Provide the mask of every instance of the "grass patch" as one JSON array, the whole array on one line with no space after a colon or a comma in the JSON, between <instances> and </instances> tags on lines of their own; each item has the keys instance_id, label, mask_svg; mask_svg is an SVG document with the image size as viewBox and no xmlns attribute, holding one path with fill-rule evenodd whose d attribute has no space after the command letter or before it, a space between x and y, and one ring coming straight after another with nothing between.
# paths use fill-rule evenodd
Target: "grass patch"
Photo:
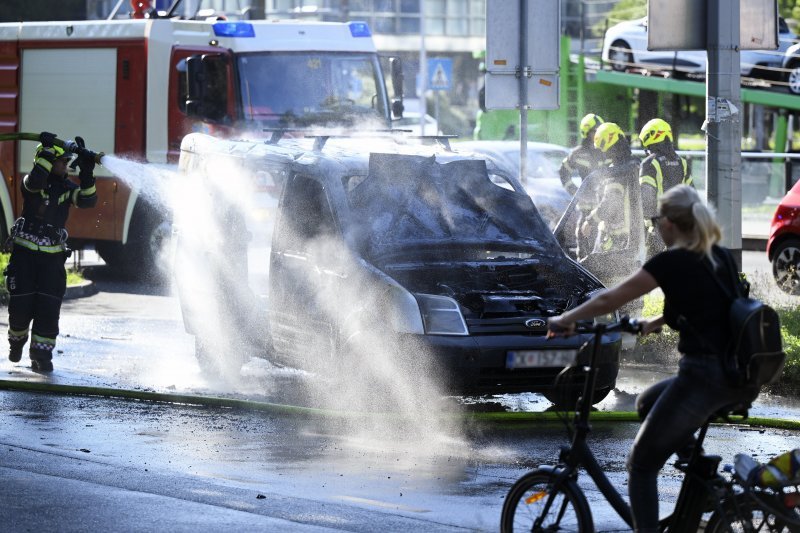
<instances>
[{"instance_id":1,"label":"grass patch","mask_svg":"<svg viewBox=\"0 0 800 533\"><path fill-rule=\"evenodd\" d=\"M780 380L768 388L773 392L779 392L785 394L796 394L800 388L800 308L776 307L775 309L780 318L783 343L784 350L786 354L786 362ZM678 333L666 326L660 335L647 335L639 339L639 344L643 346L676 348L678 340ZM646 295L644 299L643 317L653 317L662 314L664 301L663 294L659 291L655 291ZM757 290L751 296L760 298Z\"/></svg>"},{"instance_id":2,"label":"grass patch","mask_svg":"<svg viewBox=\"0 0 800 533\"><path fill-rule=\"evenodd\" d=\"M800 380L800 309L795 308L793 309L776 309L781 319L781 326L784 349L787 355L786 362L783 373L780 380L777 384L777 388L787 391L796 391Z\"/></svg>"},{"instance_id":3,"label":"grass patch","mask_svg":"<svg viewBox=\"0 0 800 533\"><path fill-rule=\"evenodd\" d=\"M67 286L71 286L78 285L84 281L85 279L80 272L75 270L70 267L67 267Z\"/></svg>"}]
</instances>

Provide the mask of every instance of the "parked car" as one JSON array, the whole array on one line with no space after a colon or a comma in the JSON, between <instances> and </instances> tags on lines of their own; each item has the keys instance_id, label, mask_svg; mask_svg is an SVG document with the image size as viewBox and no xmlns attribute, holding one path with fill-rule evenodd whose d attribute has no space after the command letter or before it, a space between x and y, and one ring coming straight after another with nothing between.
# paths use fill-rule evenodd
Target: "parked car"
<instances>
[{"instance_id":1,"label":"parked car","mask_svg":"<svg viewBox=\"0 0 800 533\"><path fill-rule=\"evenodd\" d=\"M559 177L559 169L562 161L570 153L567 148L554 144L538 142L529 142L527 154L527 179L523 185L550 229L554 229L570 202L571 196L564 188ZM458 152L469 152L491 157L508 172L515 176L519 176L520 154L520 141L465 141L453 145Z\"/></svg>"},{"instance_id":2,"label":"parked car","mask_svg":"<svg viewBox=\"0 0 800 533\"><path fill-rule=\"evenodd\" d=\"M178 232L177 273L184 264L189 273L176 276L185 326L196 338L200 361L210 345L239 346L245 335L255 343L251 352L278 364L331 374L362 372L365 358L392 358L414 368L407 375L438 376L447 391L458 394L536 391L557 403L573 407L583 381L578 372L563 371L574 359L579 369L590 353L581 349L586 336L546 339L547 318L580 304L603 287L597 278L565 255L516 176L489 159L444 148L371 137L317 139L285 138L274 144L261 141L227 141L195 133L183 138L180 168L206 177L201 182L226 190L230 181L218 179L218 168L248 168L286 177L276 213L265 218L234 212L248 205L240 199L254 196L241 185L230 199L213 189L209 191L211 226L192 239L194 219ZM273 221L266 300L255 298L246 287L249 253L258 233L251 225ZM620 335L604 336L594 401L599 401L614 388L619 368ZM192 300L203 303L199 310L191 306ZM265 301L267 313L257 311Z\"/></svg>"},{"instance_id":3,"label":"parked car","mask_svg":"<svg viewBox=\"0 0 800 533\"><path fill-rule=\"evenodd\" d=\"M782 63L782 74L788 90L791 94L800 95L800 43L796 43L787 49L784 55Z\"/></svg>"},{"instance_id":4,"label":"parked car","mask_svg":"<svg viewBox=\"0 0 800 533\"><path fill-rule=\"evenodd\" d=\"M441 135L442 131L437 128L437 123L434 117L425 113L424 117L424 133L420 121L420 113L411 111L404 111L403 117L398 119L393 119L392 124L393 129L407 130L411 135Z\"/></svg>"},{"instance_id":5,"label":"parked car","mask_svg":"<svg viewBox=\"0 0 800 533\"><path fill-rule=\"evenodd\" d=\"M647 17L634 20L620 22L607 30L603 40L602 57L603 61L616 71L623 72L630 69L644 69L662 71L669 71L681 76L698 77L705 77L706 71L707 55L705 51L648 51ZM741 76L748 78L771 79L782 79L781 70L785 51L796 42L798 36L791 31L783 18L779 18L778 28L779 32L779 50L744 50L740 52Z\"/></svg>"},{"instance_id":6,"label":"parked car","mask_svg":"<svg viewBox=\"0 0 800 533\"><path fill-rule=\"evenodd\" d=\"M773 275L778 286L784 291L793 295L800 295L800 181L798 181L783 198L776 209L770 228L770 232L767 245L767 254L773 268Z\"/></svg>"}]
</instances>

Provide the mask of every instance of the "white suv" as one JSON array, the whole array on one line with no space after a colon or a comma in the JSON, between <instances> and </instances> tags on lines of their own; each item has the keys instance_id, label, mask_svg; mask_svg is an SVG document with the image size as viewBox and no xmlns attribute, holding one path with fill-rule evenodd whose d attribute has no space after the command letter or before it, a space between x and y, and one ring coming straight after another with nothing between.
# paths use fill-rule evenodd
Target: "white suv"
<instances>
[{"instance_id":1,"label":"white suv","mask_svg":"<svg viewBox=\"0 0 800 533\"><path fill-rule=\"evenodd\" d=\"M707 59L706 51L648 51L647 46L647 17L634 20L621 22L609 28L606 33L603 41L602 60L614 70L621 72L632 69L642 69L673 72L677 75L700 78L705 76ZM779 18L779 50L745 50L740 53L741 77L767 79L781 79L780 71L786 50L797 40L797 36L791 31L783 18Z\"/></svg>"}]
</instances>

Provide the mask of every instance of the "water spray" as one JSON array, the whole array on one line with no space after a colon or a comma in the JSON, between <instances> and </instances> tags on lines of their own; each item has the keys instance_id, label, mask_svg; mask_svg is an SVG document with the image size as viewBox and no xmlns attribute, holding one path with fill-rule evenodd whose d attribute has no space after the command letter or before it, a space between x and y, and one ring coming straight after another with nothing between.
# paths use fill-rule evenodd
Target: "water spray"
<instances>
[{"instance_id":1,"label":"water spray","mask_svg":"<svg viewBox=\"0 0 800 533\"><path fill-rule=\"evenodd\" d=\"M54 145L58 146L66 151L74 153L78 155L91 154L97 164L102 164L102 159L106 154L102 152L95 152L84 147L75 141L71 140L63 140L56 138L54 141ZM24 140L38 142L40 141L40 133L33 133L13 132L9 133L0 134L0 141L20 141Z\"/></svg>"}]
</instances>

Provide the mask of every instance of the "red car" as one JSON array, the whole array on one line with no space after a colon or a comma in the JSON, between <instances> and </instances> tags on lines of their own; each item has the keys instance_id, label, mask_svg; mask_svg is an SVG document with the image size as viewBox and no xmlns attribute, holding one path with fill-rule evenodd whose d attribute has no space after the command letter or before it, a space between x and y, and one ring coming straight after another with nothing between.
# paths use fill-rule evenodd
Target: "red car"
<instances>
[{"instance_id":1,"label":"red car","mask_svg":"<svg viewBox=\"0 0 800 533\"><path fill-rule=\"evenodd\" d=\"M767 254L773 266L773 275L779 287L786 292L793 295L800 295L800 181L798 181L780 202L772 220L769 239L767 245Z\"/></svg>"}]
</instances>

